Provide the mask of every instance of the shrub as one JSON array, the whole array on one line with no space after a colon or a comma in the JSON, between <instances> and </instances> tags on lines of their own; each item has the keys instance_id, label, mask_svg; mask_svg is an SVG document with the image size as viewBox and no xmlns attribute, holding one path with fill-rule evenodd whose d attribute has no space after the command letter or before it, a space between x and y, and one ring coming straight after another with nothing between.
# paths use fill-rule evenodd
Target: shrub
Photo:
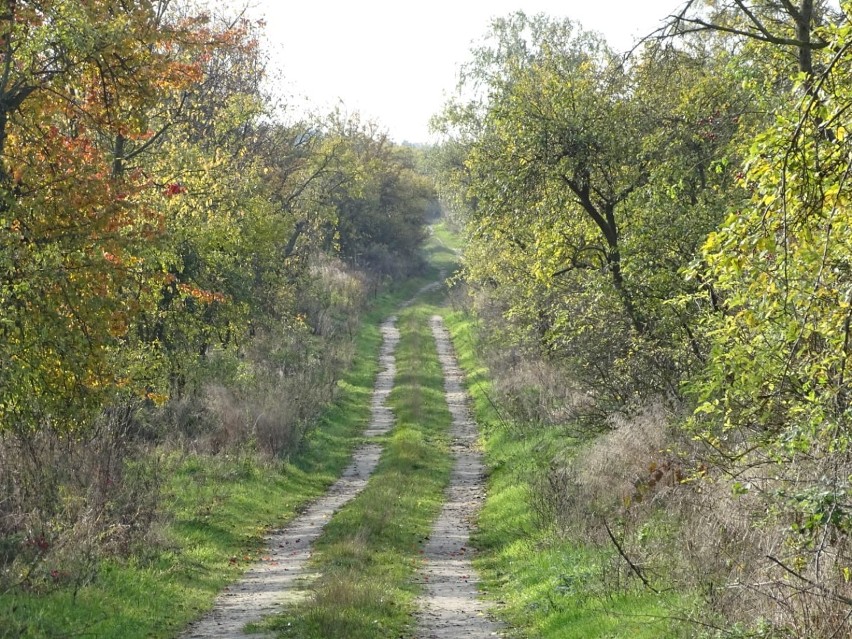
<instances>
[{"instance_id":1,"label":"shrub","mask_svg":"<svg viewBox=\"0 0 852 639\"><path fill-rule=\"evenodd\" d=\"M0 482L4 495L0 503L0 584L41 590L65 583L81 586L96 576L99 560L106 556L122 558L132 555L145 556L144 548L155 530L159 516L160 474L155 459L146 454L146 443L136 436L139 426L137 419L139 403L127 402L106 409L86 437L72 438L47 428L35 433L4 433L0 439Z\"/></svg>"}]
</instances>

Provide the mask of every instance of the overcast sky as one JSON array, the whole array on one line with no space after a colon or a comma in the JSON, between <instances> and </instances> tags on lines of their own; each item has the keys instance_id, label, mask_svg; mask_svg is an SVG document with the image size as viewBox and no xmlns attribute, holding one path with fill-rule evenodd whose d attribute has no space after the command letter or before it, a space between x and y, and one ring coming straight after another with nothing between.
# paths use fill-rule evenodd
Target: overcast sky
<instances>
[{"instance_id":1,"label":"overcast sky","mask_svg":"<svg viewBox=\"0 0 852 639\"><path fill-rule=\"evenodd\" d=\"M428 142L428 119L441 108L447 94L455 88L458 66L467 59L471 44L485 35L491 17L504 15L520 9L529 14L541 12L578 21L586 28L602 32L613 47L628 50L636 38L652 31L683 2L679 0L425 0L410 1L350 0L251 0L251 16L266 18L272 67L284 76L283 92L306 97L310 104L325 110L341 103L346 111L360 111L363 116L378 121L396 141Z\"/></svg>"}]
</instances>

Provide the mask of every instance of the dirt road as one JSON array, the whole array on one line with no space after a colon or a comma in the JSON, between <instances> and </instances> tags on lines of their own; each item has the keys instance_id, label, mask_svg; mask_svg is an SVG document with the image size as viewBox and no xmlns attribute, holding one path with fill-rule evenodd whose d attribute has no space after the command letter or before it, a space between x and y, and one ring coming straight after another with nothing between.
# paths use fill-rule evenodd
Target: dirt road
<instances>
[{"instance_id":1,"label":"dirt road","mask_svg":"<svg viewBox=\"0 0 852 639\"><path fill-rule=\"evenodd\" d=\"M420 611L416 636L420 639L478 639L500 636L500 626L488 618L486 606L478 597L478 577L470 561L471 553L469 539L472 528L471 522L484 500L484 468L481 454L476 447L478 436L477 426L470 415L466 393L462 385L462 375L455 358L448 334L440 317L436 316L430 320L444 374L445 392L452 417L451 433L453 454L455 459L446 501L425 549L426 563L423 574L424 594L420 601Z\"/></svg>"},{"instance_id":2,"label":"dirt road","mask_svg":"<svg viewBox=\"0 0 852 639\"><path fill-rule=\"evenodd\" d=\"M425 565L421 576L425 594L420 598L416 634L419 639L477 639L500 636L500 626L489 619L484 603L477 596L477 576L471 564L469 539L472 521L484 498L483 461L476 448L477 428L470 415L462 379L447 332L440 317L430 319L443 371L447 402L452 418L451 434L454 465L444 507L425 548ZM313 545L334 513L362 491L382 455L380 444L368 442L357 449L349 466L326 494L284 528L270 536L265 560L254 565L242 579L225 590L218 598L212 611L189 628L181 639L247 639L263 635L244 633L244 626L281 610L282 606L303 596L302 581L309 576L306 569ZM383 344L380 355L380 370L373 389L370 422L364 433L365 437L374 438L386 433L393 427L394 417L386 402L396 376L395 351L399 338L394 316L382 323Z\"/></svg>"},{"instance_id":3,"label":"dirt road","mask_svg":"<svg viewBox=\"0 0 852 639\"><path fill-rule=\"evenodd\" d=\"M256 564L236 583L227 588L218 598L212 611L189 627L182 639L256 639L263 635L244 633L245 624L259 621L265 616L278 612L287 601L299 596L298 581L307 575L305 569L314 541L320 536L325 525L334 513L363 490L380 457L381 447L374 443L368 443L355 450L351 464L326 494L285 527L270 536L265 560ZM390 317L380 326L383 338L379 361L380 369L372 394L371 420L364 434L367 437L376 437L390 431L394 422L393 412L386 406L386 400L392 388L396 372L394 351L399 340L399 332L395 325L396 317Z\"/></svg>"}]
</instances>

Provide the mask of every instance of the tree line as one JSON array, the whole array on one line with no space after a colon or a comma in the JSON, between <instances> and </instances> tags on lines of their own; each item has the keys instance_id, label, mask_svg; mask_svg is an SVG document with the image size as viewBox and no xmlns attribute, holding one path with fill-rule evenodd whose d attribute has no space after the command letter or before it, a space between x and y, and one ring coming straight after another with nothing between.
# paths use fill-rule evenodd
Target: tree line
<instances>
[{"instance_id":1,"label":"tree line","mask_svg":"<svg viewBox=\"0 0 852 639\"><path fill-rule=\"evenodd\" d=\"M148 526L157 507L141 516L139 506L156 499L158 479L122 493L125 473L148 459L145 447L180 438L209 453L247 448L263 455L285 457L300 447L301 436L333 391L352 351L353 332L368 301L390 280L416 271L427 218L436 209L434 188L420 169L420 151L394 143L378 125L341 113L299 115L266 88L261 24L171 0L10 0L0 10L0 493L0 583L29 586L51 578L38 572L45 556L85 522L98 524L88 539L98 545L116 527Z\"/></svg>"},{"instance_id":2,"label":"tree line","mask_svg":"<svg viewBox=\"0 0 852 639\"><path fill-rule=\"evenodd\" d=\"M689 0L657 31L624 56L571 20L517 14L494 20L487 38L460 72L459 93L433 122L445 138L433 159L445 205L467 234L463 277L474 290L480 312L495 320L498 340L558 366L583 394L576 416L582 438L593 438L614 428L613 415L629 415L660 401L670 410L665 447L645 462L657 486L662 467L676 470L677 500L689 492L719 526L712 547L735 558L695 585L712 607L725 588L741 587L750 594L731 604L726 633L736 626L746 636L832 636L849 617L850 461L850 332L852 312L850 269L850 114L852 5L806 0ZM620 503L608 507L626 522L639 506ZM678 520L686 530L696 517L697 506ZM715 506L697 495L702 492L722 495ZM749 538L735 542L723 538L739 533ZM637 478L647 493L649 480Z\"/></svg>"},{"instance_id":3,"label":"tree line","mask_svg":"<svg viewBox=\"0 0 852 639\"><path fill-rule=\"evenodd\" d=\"M374 125L333 115L321 121L279 122L261 88L262 66L257 27L244 19L228 22L165 0L158 2L11 2L2 18L3 72L0 87L0 187L2 191L0 321L4 364L0 386L0 423L5 431L24 432L50 424L73 432L115 396L146 397L158 404L182 390L190 370L216 349L238 349L249 334L274 321L298 316L292 299L311 255L320 251L384 274L395 274L424 235L423 220L431 196L428 183L416 175L415 152L396 146Z\"/></svg>"}]
</instances>

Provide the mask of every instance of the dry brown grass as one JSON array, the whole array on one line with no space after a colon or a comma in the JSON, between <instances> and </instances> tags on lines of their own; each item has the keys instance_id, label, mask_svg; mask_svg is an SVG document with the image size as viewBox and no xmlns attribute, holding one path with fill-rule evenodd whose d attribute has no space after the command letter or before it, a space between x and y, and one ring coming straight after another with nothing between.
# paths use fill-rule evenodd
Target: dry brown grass
<instances>
[{"instance_id":1,"label":"dry brown grass","mask_svg":"<svg viewBox=\"0 0 852 639\"><path fill-rule=\"evenodd\" d=\"M351 338L357 326L367 298L366 293L375 288L371 278L362 272L352 270L339 260L323 258L314 261L309 268L310 283L300 291L297 302L299 312L303 314L315 335L331 338L343 335Z\"/></svg>"},{"instance_id":2,"label":"dry brown grass","mask_svg":"<svg viewBox=\"0 0 852 639\"><path fill-rule=\"evenodd\" d=\"M610 549L611 560L602 564L598 583L610 593L642 586L633 569L615 548L605 528L609 525L629 559L655 589L693 594L683 610L671 610L672 616L695 620L695 636L830 639L852 636L852 556L850 548L846 478L852 476L852 462L839 463L837 452L813 450L786 460L756 459L747 455L740 460L722 459L681 427L685 418L671 402L648 405L630 414L609 414L603 427L565 426L594 407L593 395L582 392L556 363L543 361L526 351L496 346L486 354L494 380L494 399L517 429L555 428L567 441L558 457L546 461L535 484L531 500L542 525L551 527L558 536ZM823 505L800 501L803 494L826 500ZM807 513L823 517L815 525ZM579 437L577 446L566 443L572 437Z\"/></svg>"},{"instance_id":3,"label":"dry brown grass","mask_svg":"<svg viewBox=\"0 0 852 639\"><path fill-rule=\"evenodd\" d=\"M0 485L3 496L0 500L0 585L40 590L70 582L79 587L95 577L99 560L105 556L148 556L146 549L157 529L161 478L155 460L145 454L146 443L138 437L137 405L129 403L106 411L90 433L76 438L58 434L48 428L38 433L4 433L0 439Z\"/></svg>"},{"instance_id":4,"label":"dry brown grass","mask_svg":"<svg viewBox=\"0 0 852 639\"><path fill-rule=\"evenodd\" d=\"M208 429L193 432L190 441L193 449L213 453L231 450L248 446L267 456L286 457L298 448L307 430L324 406L334 398L341 372L348 367L355 348L350 340L334 344L329 344L320 352L291 350L277 368L266 364L255 367L251 385L235 387L215 382L206 384L198 401L203 415L203 422L210 425Z\"/></svg>"},{"instance_id":5,"label":"dry brown grass","mask_svg":"<svg viewBox=\"0 0 852 639\"><path fill-rule=\"evenodd\" d=\"M703 612L671 611L674 616L685 616L726 629L720 636L805 637L816 639L843 637L852 635L852 592L848 536L837 528L825 527L819 537L812 540L790 530L796 516L778 507L780 494L792 488L789 465L767 463L740 469L735 479L701 462L700 449L671 426L672 416L656 405L634 417L615 420L613 431L601 435L569 459L556 460L538 486L537 504L542 515L552 517L562 534L612 548L604 523L615 530L625 553L656 588L696 593L703 602ZM604 578L612 590L637 584L633 570L621 556L614 554ZM796 471L797 484L817 483L827 470L814 463L801 463ZM737 635L736 628L765 634Z\"/></svg>"},{"instance_id":6,"label":"dry brown grass","mask_svg":"<svg viewBox=\"0 0 852 639\"><path fill-rule=\"evenodd\" d=\"M599 432L598 426L588 428L583 418L593 406L592 397L578 388L557 364L532 356L519 348L488 348L483 356L490 371L500 371L492 377L494 400L507 415L515 426L522 429L555 426L581 436Z\"/></svg>"},{"instance_id":7,"label":"dry brown grass","mask_svg":"<svg viewBox=\"0 0 852 639\"><path fill-rule=\"evenodd\" d=\"M297 315L281 325L256 327L251 341L235 355L212 353L209 358L213 374L205 377L203 384L192 393L173 400L152 419L161 423L153 429L178 445L195 451L212 454L240 449L257 452L268 457L287 457L298 449L308 428L325 405L334 398L340 376L348 368L354 353L354 334L364 308L370 281L366 275L348 268L339 260L317 259L309 267L306 281L296 297Z\"/></svg>"}]
</instances>

